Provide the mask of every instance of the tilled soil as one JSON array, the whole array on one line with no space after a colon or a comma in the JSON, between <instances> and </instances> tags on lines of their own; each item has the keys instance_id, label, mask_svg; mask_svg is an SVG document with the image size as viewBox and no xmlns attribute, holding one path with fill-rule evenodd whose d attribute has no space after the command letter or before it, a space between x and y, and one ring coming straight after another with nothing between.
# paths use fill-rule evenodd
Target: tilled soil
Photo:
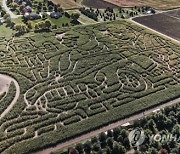
<instances>
[{"instance_id":1,"label":"tilled soil","mask_svg":"<svg viewBox=\"0 0 180 154\"><path fill-rule=\"evenodd\" d=\"M132 19L135 21L150 28L155 30L159 32L175 39L179 41L180 41L180 20L177 19L177 18L167 15L167 11L166 13L163 13L154 15L139 17Z\"/></svg>"},{"instance_id":2,"label":"tilled soil","mask_svg":"<svg viewBox=\"0 0 180 154\"><path fill-rule=\"evenodd\" d=\"M88 7L97 8L105 8L109 7L113 8L117 8L120 7L116 5L105 1L103 0L83 0L82 4Z\"/></svg>"}]
</instances>

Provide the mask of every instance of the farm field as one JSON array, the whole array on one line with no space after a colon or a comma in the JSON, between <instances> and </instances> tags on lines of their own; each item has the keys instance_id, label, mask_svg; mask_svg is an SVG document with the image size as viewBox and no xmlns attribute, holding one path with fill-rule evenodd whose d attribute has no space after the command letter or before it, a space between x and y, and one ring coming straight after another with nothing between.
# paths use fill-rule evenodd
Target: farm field
<instances>
[{"instance_id":1,"label":"farm field","mask_svg":"<svg viewBox=\"0 0 180 154\"><path fill-rule=\"evenodd\" d=\"M162 0L164 1L160 0L144 0L146 1L142 0L104 0L110 3L112 3L119 6L127 6L125 7L134 6L142 6L142 5L154 7L158 9L166 10L169 9L176 8L180 7L180 1L178 0Z\"/></svg>"},{"instance_id":2,"label":"farm field","mask_svg":"<svg viewBox=\"0 0 180 154\"><path fill-rule=\"evenodd\" d=\"M180 19L180 9L175 9L177 10L168 11L163 14L165 14L175 18Z\"/></svg>"},{"instance_id":3,"label":"farm field","mask_svg":"<svg viewBox=\"0 0 180 154\"><path fill-rule=\"evenodd\" d=\"M104 0L83 0L82 3L84 5L88 7L97 8L108 8L106 7L116 8L119 6L111 3L112 2L107 2Z\"/></svg>"},{"instance_id":4,"label":"farm field","mask_svg":"<svg viewBox=\"0 0 180 154\"><path fill-rule=\"evenodd\" d=\"M64 9L68 9L77 8L81 7L81 4L77 2L76 2L73 0L50 0L56 4L60 4L60 6Z\"/></svg>"},{"instance_id":5,"label":"farm field","mask_svg":"<svg viewBox=\"0 0 180 154\"><path fill-rule=\"evenodd\" d=\"M17 154L34 152L35 150L49 146L58 143L108 124L162 103L172 100L180 96L180 46L167 39L165 39L126 20L122 20L113 22L93 24L95 25L70 27L47 33L39 33L28 36L22 36L18 38L13 37L8 39L2 36L0 38L0 74L8 76L12 81L8 90L4 95L0 95L0 105L1 113L5 113L3 117L0 116L0 153L4 154L9 153ZM15 93L19 92L19 96L17 102L12 106L12 102L14 102Z\"/></svg>"},{"instance_id":6,"label":"farm field","mask_svg":"<svg viewBox=\"0 0 180 154\"><path fill-rule=\"evenodd\" d=\"M179 18L180 19L178 14L175 13L178 11L170 11L169 13L167 12L153 15L140 17L134 18L133 20L139 23L157 31L162 33L175 39L180 41L180 22Z\"/></svg>"}]
</instances>

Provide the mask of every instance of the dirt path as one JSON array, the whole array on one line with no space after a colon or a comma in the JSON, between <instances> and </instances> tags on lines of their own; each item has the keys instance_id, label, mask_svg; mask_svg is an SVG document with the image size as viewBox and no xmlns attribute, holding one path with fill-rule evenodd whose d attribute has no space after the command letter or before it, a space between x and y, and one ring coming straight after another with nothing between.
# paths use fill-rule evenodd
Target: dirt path
<instances>
[{"instance_id":1,"label":"dirt path","mask_svg":"<svg viewBox=\"0 0 180 154\"><path fill-rule=\"evenodd\" d=\"M15 96L13 100L6 110L0 115L0 119L4 117L13 107L17 101L19 97L20 93L20 88L18 82L16 80L9 76L8 75L0 74L0 80L1 78L0 83L0 84L2 87L2 91L8 91L10 83L12 82L14 83L16 88L16 92ZM1 94L1 90L0 92Z\"/></svg>"},{"instance_id":2,"label":"dirt path","mask_svg":"<svg viewBox=\"0 0 180 154\"><path fill-rule=\"evenodd\" d=\"M2 0L2 5L6 11L10 16L10 17L15 19L16 18L20 17L22 15L16 15L8 8L6 4L6 0Z\"/></svg>"},{"instance_id":3,"label":"dirt path","mask_svg":"<svg viewBox=\"0 0 180 154\"><path fill-rule=\"evenodd\" d=\"M70 140L66 142L58 144L56 146L48 148L36 153L37 154L50 154L50 153L63 148L71 145L82 141L90 138L96 135L97 135L102 132L106 132L106 131L117 127L129 122L136 120L153 113L154 112L169 106L174 105L180 103L180 98L178 98L174 100L158 106L145 111L130 117L119 121L111 124L107 126L103 127L99 129L83 135L76 138Z\"/></svg>"}]
</instances>

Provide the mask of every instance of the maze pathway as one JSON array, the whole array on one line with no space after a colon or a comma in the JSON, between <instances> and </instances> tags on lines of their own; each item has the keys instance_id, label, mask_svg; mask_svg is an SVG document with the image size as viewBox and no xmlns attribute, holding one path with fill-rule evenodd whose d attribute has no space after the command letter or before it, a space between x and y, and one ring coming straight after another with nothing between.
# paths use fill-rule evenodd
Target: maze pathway
<instances>
[{"instance_id":1,"label":"maze pathway","mask_svg":"<svg viewBox=\"0 0 180 154\"><path fill-rule=\"evenodd\" d=\"M6 116L1 119L0 132L0 152L5 153L20 152L18 153L31 152L35 149L62 141L66 139L118 120L154 106L173 99L179 97L180 83L180 48L179 44L174 44L170 40L166 40L157 35L126 21L117 21L109 23L61 29L48 33L35 34L30 37L11 38L9 41L2 37L0 39L0 72L7 73L17 81L20 87L20 93L19 98L13 108Z\"/></svg>"}]
</instances>

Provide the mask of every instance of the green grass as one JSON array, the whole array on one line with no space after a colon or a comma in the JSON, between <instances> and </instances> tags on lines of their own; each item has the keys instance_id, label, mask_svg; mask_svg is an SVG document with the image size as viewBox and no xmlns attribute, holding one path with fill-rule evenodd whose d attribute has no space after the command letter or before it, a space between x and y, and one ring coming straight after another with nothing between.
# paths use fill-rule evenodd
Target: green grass
<instances>
[{"instance_id":1,"label":"green grass","mask_svg":"<svg viewBox=\"0 0 180 154\"><path fill-rule=\"evenodd\" d=\"M7 28L5 24L2 25L0 25L0 36L2 37L3 36L7 38L9 38L13 35L11 34L14 34L14 31L8 27Z\"/></svg>"},{"instance_id":2,"label":"green grass","mask_svg":"<svg viewBox=\"0 0 180 154\"><path fill-rule=\"evenodd\" d=\"M89 18L81 13L80 12L79 10L69 10L68 13L70 14L75 13L79 13L80 15L79 19L78 20L83 24L87 25L91 24L95 24L96 23L93 19Z\"/></svg>"},{"instance_id":3,"label":"green grass","mask_svg":"<svg viewBox=\"0 0 180 154\"><path fill-rule=\"evenodd\" d=\"M51 22L59 27L62 27L62 24L70 24L71 19L64 16L58 19L56 19L48 17L48 18Z\"/></svg>"}]
</instances>

